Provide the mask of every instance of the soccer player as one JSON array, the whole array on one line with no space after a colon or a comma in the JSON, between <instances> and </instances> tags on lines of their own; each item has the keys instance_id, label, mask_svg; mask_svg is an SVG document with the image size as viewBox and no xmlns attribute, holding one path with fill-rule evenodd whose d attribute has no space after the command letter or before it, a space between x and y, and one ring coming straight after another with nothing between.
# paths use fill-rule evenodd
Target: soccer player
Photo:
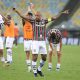
<instances>
[{"instance_id":1,"label":"soccer player","mask_svg":"<svg viewBox=\"0 0 80 80\"><path fill-rule=\"evenodd\" d=\"M31 6L31 10L34 12L35 16L34 24L36 25L33 26L34 34L34 39L32 45L32 66L35 78L36 76L37 78L37 74L38 74L43 77L44 76L42 72L42 67L43 67L46 60L47 55L46 44L46 24L49 22L53 21L59 17L59 15L58 15L55 17L53 17L49 19L43 19L41 14L38 10L37 13L33 8L33 6ZM37 62L36 62L38 57L38 53L41 53L41 57L40 64L38 68L37 70L36 68ZM64 11L64 12L61 13L63 14L68 13L66 12L68 11Z\"/></svg>"},{"instance_id":2,"label":"soccer player","mask_svg":"<svg viewBox=\"0 0 80 80\"><path fill-rule=\"evenodd\" d=\"M46 41L45 43L46 34L45 23L47 23L46 20L42 20L41 17L41 15L38 11L36 14L36 18L32 19L34 18L25 17L20 14L16 9L12 9L17 13L29 24L31 24L28 22L31 22L33 26L32 26L31 30L29 25L28 27L29 29L29 33L28 31L25 32L29 34L25 36L28 37L31 39L33 39L32 44L32 67L35 77L37 77L37 73L41 74L40 75L40 76L44 76L43 75L41 71L41 69L44 64L44 63L46 60L47 53L46 48ZM42 59L40 62L40 67L39 65L38 69L36 68L37 64L36 60L37 61L38 54L40 50L41 51ZM33 35L32 37L30 36ZM26 25L27 27L27 24Z\"/></svg>"},{"instance_id":3,"label":"soccer player","mask_svg":"<svg viewBox=\"0 0 80 80\"><path fill-rule=\"evenodd\" d=\"M18 23L15 23L14 32L14 33L15 38L14 43L17 48L18 41L19 31L17 24Z\"/></svg>"},{"instance_id":4,"label":"soccer player","mask_svg":"<svg viewBox=\"0 0 80 80\"><path fill-rule=\"evenodd\" d=\"M4 49L3 45L3 41L1 35L2 30L1 29L3 27L3 23L4 23L2 15L0 15L0 57L1 61L4 62L5 60L3 54L3 47Z\"/></svg>"},{"instance_id":5,"label":"soccer player","mask_svg":"<svg viewBox=\"0 0 80 80\"><path fill-rule=\"evenodd\" d=\"M31 48L33 37L33 32L32 25L29 21L25 21L23 18L23 25L24 39L24 50L26 53L26 61L28 68L28 72L32 71L31 70L31 61L30 56ZM28 18L32 18L33 14L30 12L28 12L27 15Z\"/></svg>"},{"instance_id":6,"label":"soccer player","mask_svg":"<svg viewBox=\"0 0 80 80\"><path fill-rule=\"evenodd\" d=\"M56 66L56 70L59 71L61 62L61 55L62 41L62 37L61 32L57 29L51 29L48 31L48 35L49 47L49 54L48 58L49 56L48 61L48 69L51 70L52 70L52 55L54 50L56 49L58 61Z\"/></svg>"},{"instance_id":7,"label":"soccer player","mask_svg":"<svg viewBox=\"0 0 80 80\"><path fill-rule=\"evenodd\" d=\"M16 12L17 12L22 19L23 26L24 38L24 50L26 53L26 61L28 68L28 72L32 71L31 70L31 64L30 55L32 42L33 38L33 34L32 23L29 21L27 20L30 19L34 16L33 15L32 13L28 11L27 15L23 16L20 12L19 14L19 10L18 12L15 8L12 9Z\"/></svg>"},{"instance_id":8,"label":"soccer player","mask_svg":"<svg viewBox=\"0 0 80 80\"><path fill-rule=\"evenodd\" d=\"M14 21L12 20L11 15L7 15L7 18L4 18L5 23L4 21L5 27L5 32L6 40L6 44L7 56L7 61L4 63L12 63L13 59L12 61L12 50L14 38L14 28L15 24L14 26Z\"/></svg>"},{"instance_id":9,"label":"soccer player","mask_svg":"<svg viewBox=\"0 0 80 80\"><path fill-rule=\"evenodd\" d=\"M37 75L38 73L41 77L44 76L41 70L46 60L47 55L46 44L46 25L48 22L51 21L55 20L52 18L48 20L44 19L42 19L42 17L41 13L37 11L35 14L35 18L33 18L23 17L16 9L12 9L17 13L23 18L24 18L24 20L32 22L33 36L32 49L32 66L33 72L35 77L37 77ZM39 51L41 54L40 66L39 66L37 70L37 60Z\"/></svg>"}]
</instances>

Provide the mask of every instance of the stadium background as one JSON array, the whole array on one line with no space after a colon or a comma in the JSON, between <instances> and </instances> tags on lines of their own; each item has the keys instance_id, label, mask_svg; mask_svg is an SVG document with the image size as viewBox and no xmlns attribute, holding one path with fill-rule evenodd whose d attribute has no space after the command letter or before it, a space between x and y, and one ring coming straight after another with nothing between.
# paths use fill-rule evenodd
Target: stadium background
<instances>
[{"instance_id":1,"label":"stadium background","mask_svg":"<svg viewBox=\"0 0 80 80\"><path fill-rule=\"evenodd\" d=\"M11 14L12 18L14 19L15 23L18 23L20 36L24 35L23 34L22 27L22 23L21 19L17 14L12 11L12 7L14 7L18 9L21 13L25 15L27 11L27 9L28 3L32 2L35 6L35 10L41 11L42 14L45 19L46 17L49 18L52 16L55 16L59 14L59 12L63 11L63 10L68 3L70 1L75 3L76 0L6 0L0 0L0 13L6 16L6 14ZM80 32L80 5L77 10L76 8L76 11L72 12L74 13L71 18L65 21L62 21L60 24L56 25L54 25L50 26L51 23L48 25L47 30L51 27L57 27L61 29L64 34L64 29L66 30L68 34L67 37L70 38L74 38L72 37L76 38L74 37L78 38L76 43L79 44L80 44L80 38L79 40ZM77 0L78 2L79 4L80 2L80 0ZM76 5L74 4L73 3L73 7L74 5L77 6L77 3ZM74 43L70 43L68 44L72 44ZM68 10L70 8L69 6ZM4 28L3 31L4 33ZM66 44L65 40L64 41ZM58 20L57 22L59 22ZM63 37L65 37L64 35Z\"/></svg>"},{"instance_id":2,"label":"stadium background","mask_svg":"<svg viewBox=\"0 0 80 80\"><path fill-rule=\"evenodd\" d=\"M68 46L64 45L63 44L62 50L61 69L58 73L56 70L56 68L57 56L53 56L53 69L50 73L47 69L48 67L48 59L47 61L44 67L43 66L43 71L45 76L43 78L39 76L37 77L39 78L34 78L33 73L31 73L27 72L27 66L25 62L25 57L26 59L25 53L23 48L23 44L18 44L17 48L13 47L13 62L10 66L6 66L6 64L0 62L0 80L79 80L80 78L80 46L66 45ZM44 17L49 17L57 15L61 10L63 10L68 1L70 1L74 2L75 0L30 0L32 1L31 2L35 4L36 7L37 5L36 10L40 9L38 10L42 11L42 13ZM6 17L6 14L11 13L12 16L15 22L17 22L19 27L20 33L21 36L23 34L22 29L21 18L11 10L13 6L20 10L25 14L25 13L27 9L27 4L30 2L29 0L0 0L0 13L4 14ZM53 27L57 27L59 26L62 31L65 29L66 30L71 33L68 36L69 39L75 39L72 36L73 34L77 32L78 35L76 39L79 39L80 35L79 32L80 34L80 7L74 11L74 13L70 19L66 21L62 22L62 23L56 26L51 26ZM6 50L4 47L4 54L6 57ZM21 43L21 42L23 39L24 38L20 38L19 41ZM80 3L80 0L76 0L77 1L79 1ZM48 29L50 26L47 28ZM39 60L38 63L39 65ZM62 29L61 27L62 25ZM72 42L71 44L73 44ZM40 60L40 57L39 58Z\"/></svg>"}]
</instances>

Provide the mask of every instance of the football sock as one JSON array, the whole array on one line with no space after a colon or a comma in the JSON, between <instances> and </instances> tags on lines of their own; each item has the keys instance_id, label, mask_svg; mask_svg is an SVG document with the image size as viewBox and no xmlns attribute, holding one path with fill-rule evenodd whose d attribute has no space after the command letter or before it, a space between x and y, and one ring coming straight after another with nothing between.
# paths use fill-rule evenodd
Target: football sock
<instances>
[{"instance_id":1,"label":"football sock","mask_svg":"<svg viewBox=\"0 0 80 80\"><path fill-rule=\"evenodd\" d=\"M38 71L42 71L41 70L43 66L45 61L44 60L40 60L40 66L38 67Z\"/></svg>"},{"instance_id":2,"label":"football sock","mask_svg":"<svg viewBox=\"0 0 80 80\"><path fill-rule=\"evenodd\" d=\"M26 61L28 68L29 72L31 69L31 60L26 60Z\"/></svg>"},{"instance_id":3,"label":"football sock","mask_svg":"<svg viewBox=\"0 0 80 80\"><path fill-rule=\"evenodd\" d=\"M58 62L56 68L59 69L60 69L60 64Z\"/></svg>"},{"instance_id":4,"label":"football sock","mask_svg":"<svg viewBox=\"0 0 80 80\"><path fill-rule=\"evenodd\" d=\"M37 66L36 68L37 62L33 61L32 62L32 69L34 73L37 73Z\"/></svg>"},{"instance_id":5,"label":"football sock","mask_svg":"<svg viewBox=\"0 0 80 80\"><path fill-rule=\"evenodd\" d=\"M52 63L48 63L48 68L52 69Z\"/></svg>"},{"instance_id":6,"label":"football sock","mask_svg":"<svg viewBox=\"0 0 80 80\"><path fill-rule=\"evenodd\" d=\"M7 61L12 62L12 50L11 49L7 49Z\"/></svg>"}]
</instances>

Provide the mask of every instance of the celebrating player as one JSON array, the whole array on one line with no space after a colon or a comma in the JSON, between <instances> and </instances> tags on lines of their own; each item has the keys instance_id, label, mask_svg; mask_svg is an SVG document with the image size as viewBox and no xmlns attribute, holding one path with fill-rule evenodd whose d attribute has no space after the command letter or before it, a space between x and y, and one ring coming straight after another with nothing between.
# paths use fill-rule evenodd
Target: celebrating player
<instances>
[{"instance_id":1,"label":"celebrating player","mask_svg":"<svg viewBox=\"0 0 80 80\"><path fill-rule=\"evenodd\" d=\"M32 48L32 67L34 74L34 75L36 78L38 73L40 76L44 76L41 70L46 60L47 55L46 44L46 25L50 20L51 21L55 20L54 19L54 18L49 19L49 21L48 21L47 19L42 19L42 16L40 12L39 11L35 12L35 18L34 19L32 18L22 16L14 7L13 10L18 14L26 21L32 22L33 37ZM39 66L37 70L37 60L39 51L41 54L40 66ZM32 11L33 9L32 8L34 7L31 7Z\"/></svg>"},{"instance_id":2,"label":"celebrating player","mask_svg":"<svg viewBox=\"0 0 80 80\"><path fill-rule=\"evenodd\" d=\"M46 39L46 24L49 22L53 21L59 17L61 15L59 14L60 15L55 16L57 17L53 17L50 19L43 19L41 14L38 10L37 12L32 8L34 8L32 4L31 9L35 15L35 17L36 17L34 22L35 24L33 28L34 32L34 40L32 44L32 55L33 53L32 58L32 64L34 75L37 76L37 72L40 76L44 76L41 70L43 66L45 61L46 61L47 54L46 47L46 41L45 43ZM37 70L36 72L36 67L37 63L36 63L39 51L41 54L41 56L40 65ZM61 13L62 14L69 14L67 13L69 12L65 11Z\"/></svg>"},{"instance_id":3,"label":"celebrating player","mask_svg":"<svg viewBox=\"0 0 80 80\"><path fill-rule=\"evenodd\" d=\"M2 32L1 28L4 22L3 19L3 18L0 14L0 57L2 62L6 61L5 60L3 54L3 41L1 36L1 32Z\"/></svg>"},{"instance_id":4,"label":"celebrating player","mask_svg":"<svg viewBox=\"0 0 80 80\"><path fill-rule=\"evenodd\" d=\"M4 21L5 27L5 31L6 43L7 56L7 60L6 63L12 63L13 59L12 61L12 50L14 38L14 28L15 24L14 26L14 21L12 20L11 15L7 15L7 18L4 17L4 19L5 23Z\"/></svg>"},{"instance_id":5,"label":"celebrating player","mask_svg":"<svg viewBox=\"0 0 80 80\"><path fill-rule=\"evenodd\" d=\"M24 38L24 50L26 53L26 61L28 68L28 72L32 71L31 70L31 62L30 57L31 47L32 43L33 35L32 23L29 21L28 20L32 19L33 15L32 13L28 11L27 15L25 16L24 16L18 11L14 8L13 9L14 11L19 14L19 15L22 19L23 26Z\"/></svg>"}]
</instances>

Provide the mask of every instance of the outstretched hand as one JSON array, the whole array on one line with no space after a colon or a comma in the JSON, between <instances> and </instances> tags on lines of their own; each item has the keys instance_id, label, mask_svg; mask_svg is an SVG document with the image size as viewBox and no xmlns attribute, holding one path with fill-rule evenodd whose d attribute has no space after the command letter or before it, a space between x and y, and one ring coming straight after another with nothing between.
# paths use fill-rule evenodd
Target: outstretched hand
<instances>
[{"instance_id":1,"label":"outstretched hand","mask_svg":"<svg viewBox=\"0 0 80 80\"><path fill-rule=\"evenodd\" d=\"M16 11L16 8L12 8L13 11Z\"/></svg>"},{"instance_id":2,"label":"outstretched hand","mask_svg":"<svg viewBox=\"0 0 80 80\"><path fill-rule=\"evenodd\" d=\"M62 12L64 14L69 14L69 9Z\"/></svg>"},{"instance_id":3,"label":"outstretched hand","mask_svg":"<svg viewBox=\"0 0 80 80\"><path fill-rule=\"evenodd\" d=\"M30 3L30 8L33 9L34 9L34 4L32 3Z\"/></svg>"}]
</instances>

